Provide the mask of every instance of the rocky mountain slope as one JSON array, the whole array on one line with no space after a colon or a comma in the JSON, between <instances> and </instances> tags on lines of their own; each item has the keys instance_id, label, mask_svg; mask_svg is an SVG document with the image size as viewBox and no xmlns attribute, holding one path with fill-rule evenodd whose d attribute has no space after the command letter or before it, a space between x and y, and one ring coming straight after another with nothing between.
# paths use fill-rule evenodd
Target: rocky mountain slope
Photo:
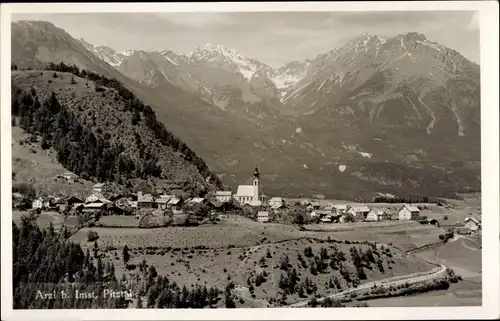
<instances>
[{"instance_id":1,"label":"rocky mountain slope","mask_svg":"<svg viewBox=\"0 0 500 321\"><path fill-rule=\"evenodd\" d=\"M277 69L221 45L207 44L188 54L175 53L167 49L160 52L130 50L120 53L103 46L94 46L73 37L49 23L39 22L21 22L13 24L13 61L21 67L48 61L63 61L77 64L117 79L155 109L158 118L202 156L226 184L234 185L245 180L257 163L263 172L262 183L267 193L291 196L318 194L344 198L369 197L377 191L404 193L444 194L480 189L480 122L479 67L455 51L430 41L420 34L410 33L389 38L363 34L342 46L309 60L291 62Z\"/></svg>"}]
</instances>

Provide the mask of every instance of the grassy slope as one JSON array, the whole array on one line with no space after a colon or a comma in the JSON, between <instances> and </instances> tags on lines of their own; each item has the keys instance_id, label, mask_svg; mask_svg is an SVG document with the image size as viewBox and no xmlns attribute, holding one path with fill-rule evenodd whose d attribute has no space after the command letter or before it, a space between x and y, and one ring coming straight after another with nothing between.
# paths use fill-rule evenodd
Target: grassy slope
<instances>
[{"instance_id":1,"label":"grassy slope","mask_svg":"<svg viewBox=\"0 0 500 321\"><path fill-rule=\"evenodd\" d=\"M21 141L25 141L30 135L20 128L16 126L12 128L12 160L13 184L18 183L32 183L40 193L50 195L56 194L77 195L81 197L88 196L94 183L80 179L76 183L71 183L62 178L57 178L58 175L62 175L68 171L57 160L55 153L52 149L42 150L39 143L26 143L20 144Z\"/></svg>"}]
</instances>

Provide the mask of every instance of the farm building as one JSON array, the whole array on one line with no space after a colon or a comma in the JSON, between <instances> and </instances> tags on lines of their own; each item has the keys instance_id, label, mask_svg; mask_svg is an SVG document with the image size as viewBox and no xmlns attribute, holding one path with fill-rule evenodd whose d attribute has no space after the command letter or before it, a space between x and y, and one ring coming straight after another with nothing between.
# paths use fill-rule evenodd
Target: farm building
<instances>
[{"instance_id":1,"label":"farm building","mask_svg":"<svg viewBox=\"0 0 500 321\"><path fill-rule=\"evenodd\" d=\"M377 210L373 209L367 214L366 220L369 221L379 221L388 219L388 215L387 214L384 210L380 209Z\"/></svg>"},{"instance_id":2,"label":"farm building","mask_svg":"<svg viewBox=\"0 0 500 321\"><path fill-rule=\"evenodd\" d=\"M109 184L105 183L98 183L93 186L92 191L94 193L104 193L108 191L109 189Z\"/></svg>"},{"instance_id":3,"label":"farm building","mask_svg":"<svg viewBox=\"0 0 500 321\"><path fill-rule=\"evenodd\" d=\"M345 213L347 210L347 205L345 204L337 204L333 205L334 210L338 213Z\"/></svg>"},{"instance_id":4,"label":"farm building","mask_svg":"<svg viewBox=\"0 0 500 321\"><path fill-rule=\"evenodd\" d=\"M467 227L457 227L459 228L455 228L455 232L458 234L462 235L466 235L471 234L471 230Z\"/></svg>"},{"instance_id":5,"label":"farm building","mask_svg":"<svg viewBox=\"0 0 500 321\"><path fill-rule=\"evenodd\" d=\"M321 218L330 214L328 211L324 210L314 210L309 214L311 218L321 217L319 218Z\"/></svg>"},{"instance_id":6,"label":"farm building","mask_svg":"<svg viewBox=\"0 0 500 321\"><path fill-rule=\"evenodd\" d=\"M280 197L274 197L270 199L269 204L271 207L272 208L280 208L285 203L283 199Z\"/></svg>"},{"instance_id":7,"label":"farm building","mask_svg":"<svg viewBox=\"0 0 500 321\"><path fill-rule=\"evenodd\" d=\"M138 191L137 194L137 207L140 208L154 208L156 205L154 198L151 194L143 194L142 191Z\"/></svg>"},{"instance_id":8,"label":"farm building","mask_svg":"<svg viewBox=\"0 0 500 321\"><path fill-rule=\"evenodd\" d=\"M232 197L232 192L230 191L217 191L215 197L217 201L222 203L225 202L230 201Z\"/></svg>"},{"instance_id":9,"label":"farm building","mask_svg":"<svg viewBox=\"0 0 500 321\"><path fill-rule=\"evenodd\" d=\"M43 207L43 199L41 198L37 198L39 199L35 199L32 203L32 208L35 209L42 209Z\"/></svg>"},{"instance_id":10,"label":"farm building","mask_svg":"<svg viewBox=\"0 0 500 321\"><path fill-rule=\"evenodd\" d=\"M170 199L164 198L157 198L155 201L156 205L157 203L157 208L164 210L167 209L168 205L168 204L170 201Z\"/></svg>"},{"instance_id":11,"label":"farm building","mask_svg":"<svg viewBox=\"0 0 500 321\"><path fill-rule=\"evenodd\" d=\"M193 198L189 200L188 200L187 204L191 206L192 206L200 204L207 204L208 202L208 200L204 198L196 197L197 198Z\"/></svg>"},{"instance_id":12,"label":"farm building","mask_svg":"<svg viewBox=\"0 0 500 321\"><path fill-rule=\"evenodd\" d=\"M92 212L98 212L104 209L106 209L107 205L107 204L100 201L95 201L97 202L89 203L85 204L83 207L83 212L87 212L85 213Z\"/></svg>"},{"instance_id":13,"label":"farm building","mask_svg":"<svg viewBox=\"0 0 500 321\"><path fill-rule=\"evenodd\" d=\"M366 206L362 205L360 206L351 206L347 211L347 213L349 213L356 217L358 220L362 220L366 219L367 216L370 211L370 209Z\"/></svg>"},{"instance_id":14,"label":"farm building","mask_svg":"<svg viewBox=\"0 0 500 321\"><path fill-rule=\"evenodd\" d=\"M333 219L332 215L328 214L324 216L320 219L321 222L326 223L332 223L332 219Z\"/></svg>"},{"instance_id":15,"label":"farm building","mask_svg":"<svg viewBox=\"0 0 500 321\"><path fill-rule=\"evenodd\" d=\"M106 214L109 215L125 215L126 213L126 211L122 208L119 206L113 205L107 208L106 209Z\"/></svg>"},{"instance_id":16,"label":"farm building","mask_svg":"<svg viewBox=\"0 0 500 321\"><path fill-rule=\"evenodd\" d=\"M416 220L419 216L420 211L417 206L405 204L398 211L399 220Z\"/></svg>"},{"instance_id":17,"label":"farm building","mask_svg":"<svg viewBox=\"0 0 500 321\"><path fill-rule=\"evenodd\" d=\"M318 201L311 201L306 204L308 210L319 210L321 207L321 203Z\"/></svg>"},{"instance_id":18,"label":"farm building","mask_svg":"<svg viewBox=\"0 0 500 321\"><path fill-rule=\"evenodd\" d=\"M63 178L67 180L68 181L73 182L77 177L77 175L73 173L69 172L67 172L63 174Z\"/></svg>"},{"instance_id":19,"label":"farm building","mask_svg":"<svg viewBox=\"0 0 500 321\"><path fill-rule=\"evenodd\" d=\"M257 214L257 221L260 222L268 222L269 220L269 212L265 211L259 211Z\"/></svg>"},{"instance_id":20,"label":"farm building","mask_svg":"<svg viewBox=\"0 0 500 321\"><path fill-rule=\"evenodd\" d=\"M13 193L12 194L12 199L22 199L23 197L23 195L21 193L15 192Z\"/></svg>"},{"instance_id":21,"label":"farm building","mask_svg":"<svg viewBox=\"0 0 500 321\"><path fill-rule=\"evenodd\" d=\"M467 217L465 220L465 227L469 228L470 231L476 231L481 228L481 224L480 220L474 217Z\"/></svg>"},{"instance_id":22,"label":"farm building","mask_svg":"<svg viewBox=\"0 0 500 321\"><path fill-rule=\"evenodd\" d=\"M101 193L97 192L94 192L94 193L85 199L85 203L92 203L98 201L98 200L104 203L111 203L111 201L104 197Z\"/></svg>"},{"instance_id":23,"label":"farm building","mask_svg":"<svg viewBox=\"0 0 500 321\"><path fill-rule=\"evenodd\" d=\"M323 207L323 211L324 210L329 213L333 213L335 210L333 204L327 203L329 204L327 204Z\"/></svg>"}]
</instances>

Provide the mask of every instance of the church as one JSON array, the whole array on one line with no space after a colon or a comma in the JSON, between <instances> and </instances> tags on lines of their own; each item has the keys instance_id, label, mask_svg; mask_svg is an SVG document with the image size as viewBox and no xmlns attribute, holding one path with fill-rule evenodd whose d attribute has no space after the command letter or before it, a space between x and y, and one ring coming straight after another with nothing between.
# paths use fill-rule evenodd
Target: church
<instances>
[{"instance_id":1,"label":"church","mask_svg":"<svg viewBox=\"0 0 500 321\"><path fill-rule=\"evenodd\" d=\"M235 200L237 200L241 205L248 204L252 206L261 206L262 202L259 196L259 179L260 175L257 167L254 173L253 185L238 185L237 192L234 196Z\"/></svg>"}]
</instances>

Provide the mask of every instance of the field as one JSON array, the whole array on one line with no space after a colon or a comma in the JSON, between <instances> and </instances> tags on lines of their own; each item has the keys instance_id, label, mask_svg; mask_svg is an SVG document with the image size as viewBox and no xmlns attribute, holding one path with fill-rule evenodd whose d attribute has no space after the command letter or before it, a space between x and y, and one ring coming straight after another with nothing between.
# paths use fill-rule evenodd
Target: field
<instances>
[{"instance_id":1,"label":"field","mask_svg":"<svg viewBox=\"0 0 500 321\"><path fill-rule=\"evenodd\" d=\"M482 266L481 256L482 252L477 246L476 242L460 237L451 241L444 245L431 250L417 253L415 255L422 258L447 265L454 269L460 275L465 278L477 282L481 282Z\"/></svg>"}]
</instances>

